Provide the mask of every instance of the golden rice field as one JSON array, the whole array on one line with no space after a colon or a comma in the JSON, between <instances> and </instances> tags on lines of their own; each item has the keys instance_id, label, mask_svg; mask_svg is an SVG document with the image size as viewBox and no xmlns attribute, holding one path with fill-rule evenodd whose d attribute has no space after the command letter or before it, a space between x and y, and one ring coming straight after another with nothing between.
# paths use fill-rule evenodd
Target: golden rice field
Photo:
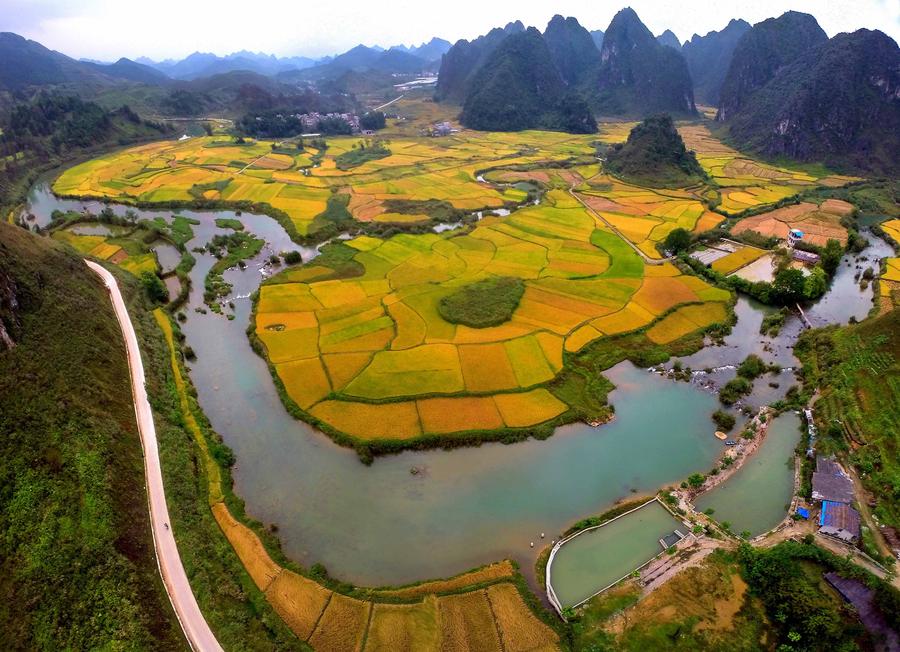
<instances>
[{"instance_id":1,"label":"golden rice field","mask_svg":"<svg viewBox=\"0 0 900 652\"><path fill-rule=\"evenodd\" d=\"M893 219L880 224L880 226L895 242L900 243L900 219Z\"/></svg>"},{"instance_id":2,"label":"golden rice field","mask_svg":"<svg viewBox=\"0 0 900 652\"><path fill-rule=\"evenodd\" d=\"M692 303L723 305L730 295L680 271L669 263L645 268L641 258L566 191L550 190L540 205L521 209L504 218L486 217L466 234L397 235L386 240L363 236L345 242L365 272L354 278L305 278L292 269L260 287L254 329L289 397L316 422L362 441L407 441L424 436L529 427L555 420L570 408L547 387L563 369L565 352L575 352L593 340L642 328L678 305ZM509 320L497 326L478 329L446 322L438 311L439 300L461 287L492 276L513 276L525 280L525 293Z\"/></svg>"},{"instance_id":3,"label":"golden rice field","mask_svg":"<svg viewBox=\"0 0 900 652\"><path fill-rule=\"evenodd\" d=\"M477 172L499 166L561 160L593 154L592 137L549 132L532 131L516 133L482 133L466 132L443 138L392 136L389 145L392 155L348 170L338 170L334 159L359 143L359 137L330 137L321 166L312 167L311 156L317 152L286 143L273 152L273 141L249 141L238 145L225 135L146 144L82 163L64 172L54 183L54 193L71 196L104 197L127 203L186 202L202 199L220 202L248 202L283 212L301 235L313 234L321 225L315 218L324 212L333 191L348 193L350 214L362 221L405 222L421 221L422 215L397 214L384 205L389 200L420 201L439 200L465 211L497 208L524 200L524 193L477 182Z\"/></svg>"},{"instance_id":4,"label":"golden rice field","mask_svg":"<svg viewBox=\"0 0 900 652\"><path fill-rule=\"evenodd\" d=\"M144 271L156 273L158 265L154 253L134 254L129 254L119 245L109 242L107 237L98 235L80 235L64 230L59 230L52 234L53 238L69 245L82 254L112 262L139 278Z\"/></svg>"},{"instance_id":5,"label":"golden rice field","mask_svg":"<svg viewBox=\"0 0 900 652\"><path fill-rule=\"evenodd\" d=\"M632 185L604 174L598 174L589 178L577 188L578 197L588 206L639 248L643 253L652 258L662 258L655 245L663 241L673 229L679 228L697 232L713 228L725 218L708 210L692 191L652 189Z\"/></svg>"},{"instance_id":6,"label":"golden rice field","mask_svg":"<svg viewBox=\"0 0 900 652\"><path fill-rule=\"evenodd\" d=\"M783 199L793 196L807 188L821 185L833 187L843 185L856 179L851 177L828 174L818 174L809 171L769 165L752 160L729 147L714 137L705 125L683 125L678 127L687 147L695 152L701 165L719 187L720 203L716 209L728 215L736 215L746 210L774 204Z\"/></svg>"},{"instance_id":7,"label":"golden rice field","mask_svg":"<svg viewBox=\"0 0 900 652\"><path fill-rule=\"evenodd\" d=\"M889 281L900 282L900 258L888 258L886 261L886 270L881 278L885 279Z\"/></svg>"},{"instance_id":8,"label":"golden rice field","mask_svg":"<svg viewBox=\"0 0 900 652\"><path fill-rule=\"evenodd\" d=\"M711 264L711 268L719 273L727 275L751 263L766 254L766 250L745 246L723 257L716 260Z\"/></svg>"},{"instance_id":9,"label":"golden rice field","mask_svg":"<svg viewBox=\"0 0 900 652\"><path fill-rule=\"evenodd\" d=\"M421 650L479 650L558 650L559 635L535 615L525 602L513 580L515 572L510 562L504 561L451 578L402 589L370 592L374 599L365 599L337 593L275 562L252 530L235 519L222 501L212 506L215 518L253 581L278 614L295 634L317 651L371 650L376 651L417 652Z\"/></svg>"},{"instance_id":10,"label":"golden rice field","mask_svg":"<svg viewBox=\"0 0 900 652\"><path fill-rule=\"evenodd\" d=\"M505 560L452 577L394 589L358 589L359 597L338 593L301 574L280 565L270 554L255 531L235 518L224 501L218 465L213 460L190 406L176 351L171 322L160 308L153 313L164 334L169 350L176 389L185 421L199 445L209 481L209 501L214 518L251 579L271 606L296 636L318 651L343 652L349 650L382 649L413 652L424 649L439 650L514 650L520 639L533 643L533 649L559 650L559 635L539 618L525 602L516 584L517 572L511 561Z\"/></svg>"}]
</instances>

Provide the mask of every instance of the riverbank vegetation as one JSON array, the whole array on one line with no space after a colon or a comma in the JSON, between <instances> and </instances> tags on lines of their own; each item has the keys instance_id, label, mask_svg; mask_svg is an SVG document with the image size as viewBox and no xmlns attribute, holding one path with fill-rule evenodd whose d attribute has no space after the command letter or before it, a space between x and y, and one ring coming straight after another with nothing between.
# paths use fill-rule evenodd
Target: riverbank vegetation
<instances>
[{"instance_id":1,"label":"riverbank vegetation","mask_svg":"<svg viewBox=\"0 0 900 652\"><path fill-rule=\"evenodd\" d=\"M463 212L497 209L519 203L523 198L516 192L475 180L479 171L505 165L567 160L592 153L589 137L541 132L526 132L519 134L484 133L455 136L444 141L420 138L392 138L389 151L381 140L361 149L358 138L333 136L322 142L306 141L302 149L272 150L273 141L245 139L241 144L226 136L201 137L177 142L166 141L105 156L67 170L55 181L53 191L64 196L102 198L148 207L238 208L272 215L298 243L332 236L322 230L330 221L317 218L326 211L331 191L339 191L348 198L347 210L357 223L390 223L395 228L404 221L389 210L389 201L444 202Z\"/></svg>"},{"instance_id":2,"label":"riverbank vegetation","mask_svg":"<svg viewBox=\"0 0 900 652\"><path fill-rule=\"evenodd\" d=\"M115 147L166 136L170 132L165 126L141 119L127 106L111 111L73 96L58 94L40 94L31 100L14 103L0 129L0 221L10 221L11 211L23 201L28 189L40 175L62 164Z\"/></svg>"},{"instance_id":3,"label":"riverbank vegetation","mask_svg":"<svg viewBox=\"0 0 900 652\"><path fill-rule=\"evenodd\" d=\"M320 563L306 569L286 559L273 532L247 517L241 501L232 492L229 451L212 432L190 391L191 386L176 352L177 326L160 309L153 313L168 343L173 386L184 421L198 447L198 486L205 494L215 519L249 575L258 595L276 612L299 640L318 650L341 650L371 641L370 645L388 645L388 649L411 650L445 647L455 649L477 639L489 649L500 649L500 640L513 647L523 640L530 646L556 647L564 628L539 603L512 562L502 561L445 579L427 581L396 588L362 588L334 579Z\"/></svg>"}]
</instances>

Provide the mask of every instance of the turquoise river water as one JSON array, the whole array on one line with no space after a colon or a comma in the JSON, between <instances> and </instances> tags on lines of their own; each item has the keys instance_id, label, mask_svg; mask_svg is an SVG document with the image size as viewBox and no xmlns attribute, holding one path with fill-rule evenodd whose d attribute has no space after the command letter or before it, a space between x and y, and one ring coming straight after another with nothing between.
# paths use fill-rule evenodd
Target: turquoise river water
<instances>
[{"instance_id":1,"label":"turquoise river water","mask_svg":"<svg viewBox=\"0 0 900 652\"><path fill-rule=\"evenodd\" d=\"M272 253L299 249L307 261L316 249L298 247L272 218L258 215L184 210L177 213L199 220L190 248L204 244L215 234L227 232L214 225L215 217L239 217L250 231L269 244L244 270L229 270L224 277L233 284L234 320L193 311L202 304L203 278L215 260L208 254L197 255L183 329L198 357L189 370L202 407L214 428L236 453L235 488L253 519L276 525L286 554L302 564L323 563L333 576L360 585L398 584L450 575L502 558L514 558L531 581L536 552L578 519L604 511L617 501L680 481L693 472L708 470L724 452L709 417L719 404L714 394L696 383L677 383L624 362L606 373L617 388L609 396L617 411L614 422L596 429L579 423L560 428L546 441L531 440L512 445L488 444L475 448L413 452L377 459L371 467L362 466L354 452L340 447L305 423L293 419L283 408L266 365L250 348L246 334L251 306L248 297L260 284L264 260ZM791 324L775 342L757 335L763 310L742 298L737 305L741 320L724 347L707 348L688 360L698 369L739 362L750 348L761 350L764 358L790 363ZM25 211L34 215L33 224L46 225L53 209L99 211L105 204L56 199L45 184L35 185ZM839 322L853 314L863 317L872 297L845 283L842 295L853 294L853 301L831 299ZM782 497L769 498L750 487L747 495L776 520L784 515ZM170 216L172 211L136 211L143 217ZM788 471L782 464L776 470L787 477ZM118 214L127 207L111 205Z\"/></svg>"}]
</instances>

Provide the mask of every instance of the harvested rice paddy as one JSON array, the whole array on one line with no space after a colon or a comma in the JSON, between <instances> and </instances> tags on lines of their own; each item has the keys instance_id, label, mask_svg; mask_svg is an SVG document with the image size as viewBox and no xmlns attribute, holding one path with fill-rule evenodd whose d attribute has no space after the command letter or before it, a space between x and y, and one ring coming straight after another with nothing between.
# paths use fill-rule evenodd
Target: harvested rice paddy
<instances>
[{"instance_id":1,"label":"harvested rice paddy","mask_svg":"<svg viewBox=\"0 0 900 652\"><path fill-rule=\"evenodd\" d=\"M841 225L841 219L851 214L854 206L841 200L829 199L818 205L813 203L805 202L741 219L732 227L732 233L737 234L752 231L764 236L786 240L791 229L800 229L804 234L805 241L823 248L829 239L835 239L846 245L848 236L846 228Z\"/></svg>"}]
</instances>

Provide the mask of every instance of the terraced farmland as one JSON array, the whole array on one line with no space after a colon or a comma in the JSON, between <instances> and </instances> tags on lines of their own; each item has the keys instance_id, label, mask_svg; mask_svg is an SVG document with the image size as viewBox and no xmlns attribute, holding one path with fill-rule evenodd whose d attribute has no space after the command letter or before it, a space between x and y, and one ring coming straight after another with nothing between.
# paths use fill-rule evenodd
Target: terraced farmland
<instances>
[{"instance_id":1,"label":"terraced farmland","mask_svg":"<svg viewBox=\"0 0 900 652\"><path fill-rule=\"evenodd\" d=\"M420 210L416 204L431 201L464 211L498 208L524 200L524 193L477 182L477 172L499 166L561 160L592 155L591 137L545 132L463 134L441 139L397 138L389 140L390 155L346 170L339 169L335 159L359 144L359 137L330 137L320 165L312 165L317 150L295 144L248 140L240 145L226 135L151 143L82 163L64 172L53 185L54 192L63 196L104 197L125 203L170 205L208 203L253 207L271 213L301 236L314 234L329 223L325 214L332 191L349 194L348 210L356 220L404 223L429 220L428 210ZM390 200L405 202L404 211L391 210Z\"/></svg>"},{"instance_id":2,"label":"terraced farmland","mask_svg":"<svg viewBox=\"0 0 900 652\"><path fill-rule=\"evenodd\" d=\"M467 234L398 235L384 240L363 236L332 247L346 248L363 273L352 278L330 273L319 259L312 264L317 276L303 278L293 269L262 285L256 309L255 332L290 400L299 408L299 415L334 434L372 443L410 445L419 439L530 428L572 418L571 405L552 384L566 366L566 357L598 339L644 328L679 305L693 304L706 310L681 323L678 335L658 340L668 342L726 319L729 294L681 272L669 263L646 268L637 254L564 190L551 190L540 205L518 210L507 218L487 217ZM524 281L524 293L508 320L481 329L449 322L440 315L440 300L484 280L508 278Z\"/></svg>"},{"instance_id":3,"label":"terraced farmland","mask_svg":"<svg viewBox=\"0 0 900 652\"><path fill-rule=\"evenodd\" d=\"M695 192L688 190L670 190L652 189L628 184L608 175L598 174L577 187L577 194L582 201L635 245L649 258L662 258L656 246L663 241L670 232L677 228L698 232L713 228L725 218L708 210Z\"/></svg>"},{"instance_id":4,"label":"terraced farmland","mask_svg":"<svg viewBox=\"0 0 900 652\"><path fill-rule=\"evenodd\" d=\"M144 272L156 273L158 266L157 259L153 253L137 252L133 242L122 242L134 251L130 252L120 244L115 243L114 238L98 235L80 235L67 230L60 230L53 233L54 239L67 243L82 254L109 261L114 263L138 277Z\"/></svg>"},{"instance_id":5,"label":"terraced farmland","mask_svg":"<svg viewBox=\"0 0 900 652\"><path fill-rule=\"evenodd\" d=\"M805 189L818 185L834 187L843 185L856 179L849 177L773 166L755 161L744 156L713 137L708 128L702 125L686 125L678 127L688 149L694 150L701 165L719 188L718 193L720 201L716 209L726 215L737 215L745 211L771 205L797 194Z\"/></svg>"}]
</instances>

